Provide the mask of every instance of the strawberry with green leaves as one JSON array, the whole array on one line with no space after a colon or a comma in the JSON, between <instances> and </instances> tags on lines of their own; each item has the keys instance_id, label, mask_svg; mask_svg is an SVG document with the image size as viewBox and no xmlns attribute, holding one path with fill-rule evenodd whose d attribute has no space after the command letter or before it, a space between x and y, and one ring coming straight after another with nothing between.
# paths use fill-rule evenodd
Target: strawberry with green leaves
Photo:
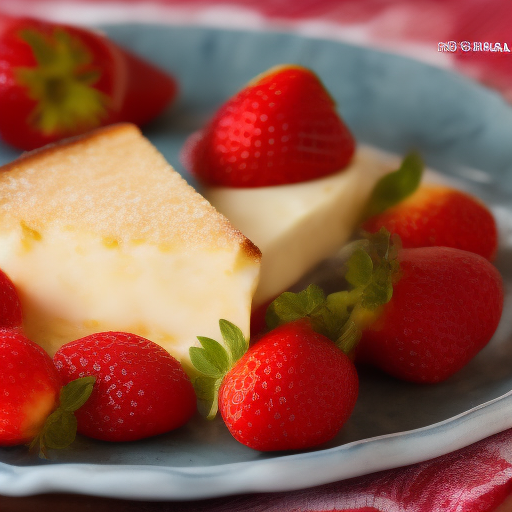
<instances>
[{"instance_id":1,"label":"strawberry with green leaves","mask_svg":"<svg viewBox=\"0 0 512 512\"><path fill-rule=\"evenodd\" d=\"M193 365L203 374L193 382L199 398L206 407L208 418L214 417L218 409L227 427L235 439L251 448L262 451L275 451L305 449L327 442L335 436L348 419L354 407L358 392L358 377L352 362L331 340L313 330L307 318L276 327L250 347L239 329L225 320L219 321L225 345L208 338L199 337L202 347L191 347L190 354Z\"/></svg>"},{"instance_id":2,"label":"strawberry with green leaves","mask_svg":"<svg viewBox=\"0 0 512 512\"><path fill-rule=\"evenodd\" d=\"M183 156L185 166L203 183L210 186L245 187L257 187L296 183L318 178L340 171L348 165L355 151L355 140L338 114L335 103L318 77L310 70L297 65L282 65L275 67L256 77L239 92L222 105L209 123L201 130L190 137L185 145Z\"/></svg>"},{"instance_id":3,"label":"strawberry with green leaves","mask_svg":"<svg viewBox=\"0 0 512 512\"><path fill-rule=\"evenodd\" d=\"M377 184L369 201L365 219L361 226L364 231L375 233L383 228L400 236L403 248L438 246L452 247L477 253L490 260L494 259L498 244L497 227L493 215L483 202L467 193L444 185L421 184L422 163L418 154L412 153L406 157L398 170L382 178Z\"/></svg>"},{"instance_id":4,"label":"strawberry with green leaves","mask_svg":"<svg viewBox=\"0 0 512 512\"><path fill-rule=\"evenodd\" d=\"M93 376L96 382L89 400L76 414L79 433L95 439L120 442L136 440L165 433L184 425L196 413L196 397L190 380L177 360L156 343L136 335L122 332L103 332L90 335L62 346L54 356L54 362L64 382L69 382L77 378Z\"/></svg>"},{"instance_id":5,"label":"strawberry with green leaves","mask_svg":"<svg viewBox=\"0 0 512 512\"><path fill-rule=\"evenodd\" d=\"M435 383L445 380L463 368L491 339L501 318L504 296L501 276L496 268L483 257L477 254L449 247L428 247L402 250L399 255L400 279L394 284L392 298L380 309L373 322L363 328L361 340L357 349L358 361L369 363L400 379L421 383Z\"/></svg>"},{"instance_id":6,"label":"strawberry with green leaves","mask_svg":"<svg viewBox=\"0 0 512 512\"><path fill-rule=\"evenodd\" d=\"M27 17L17 18L0 14L0 131L0 138L19 149L30 150L66 137L77 135L100 126L122 121L144 124L162 111L175 98L177 87L174 79L151 64L128 52L97 32L82 28L52 23Z\"/></svg>"},{"instance_id":7,"label":"strawberry with green leaves","mask_svg":"<svg viewBox=\"0 0 512 512\"><path fill-rule=\"evenodd\" d=\"M446 247L434 247L407 249L401 249L399 238L384 229L364 240L355 242L347 251L352 251L347 263L345 277L351 288L320 298L307 309L290 308L288 294L284 294L271 305L267 314L271 318L281 308L288 312L288 320L308 316L317 332L325 329L325 309L334 314L338 321L327 327L335 334L340 333L355 353L356 361L371 364L400 379L420 383L435 383L447 379L466 365L491 339L501 318L504 296L502 279L497 269L485 258L472 252Z\"/></svg>"},{"instance_id":8,"label":"strawberry with green leaves","mask_svg":"<svg viewBox=\"0 0 512 512\"><path fill-rule=\"evenodd\" d=\"M19 329L0 329L0 366L2 370L2 393L0 393L0 446L8 446L28 444L39 450L41 456L45 458L49 449L65 448L73 442L76 432L76 419L74 414L86 401L90 394L94 382L93 378L78 379L63 387L60 377L49 355L40 347L24 336Z\"/></svg>"}]
</instances>

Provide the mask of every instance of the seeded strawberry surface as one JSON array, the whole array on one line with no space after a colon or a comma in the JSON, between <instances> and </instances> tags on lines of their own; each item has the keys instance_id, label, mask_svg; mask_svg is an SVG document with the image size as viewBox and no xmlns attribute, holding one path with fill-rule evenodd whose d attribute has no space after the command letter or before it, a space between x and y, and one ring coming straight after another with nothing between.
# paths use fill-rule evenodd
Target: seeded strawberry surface
<instances>
[{"instance_id":1,"label":"seeded strawberry surface","mask_svg":"<svg viewBox=\"0 0 512 512\"><path fill-rule=\"evenodd\" d=\"M58 405L61 380L49 355L40 347L22 335L20 330L0 329L0 367L2 371L2 389L0 393L0 446L16 445L30 442L39 432L43 426L47 417Z\"/></svg>"},{"instance_id":2,"label":"seeded strawberry surface","mask_svg":"<svg viewBox=\"0 0 512 512\"><path fill-rule=\"evenodd\" d=\"M308 323L299 321L276 328L257 342L225 377L219 392L219 410L232 435L239 441L252 448L263 451L301 449L318 445L332 439L349 417L355 404L358 391L358 379L353 365L347 356L325 337L312 331Z\"/></svg>"},{"instance_id":3,"label":"seeded strawberry surface","mask_svg":"<svg viewBox=\"0 0 512 512\"><path fill-rule=\"evenodd\" d=\"M357 349L357 360L371 363L392 375L405 380L423 383L432 383L444 380L460 370L488 343L497 328L503 308L503 290L501 277L497 269L484 258L476 254L448 247L429 247L427 248L405 249L400 253L401 278L394 286L393 295L390 301L382 307L377 321L363 331L362 338Z\"/></svg>"},{"instance_id":4,"label":"seeded strawberry surface","mask_svg":"<svg viewBox=\"0 0 512 512\"><path fill-rule=\"evenodd\" d=\"M78 423L78 432L93 438L110 441L131 441L168 432L185 424L196 411L196 397L191 383L178 361L162 348L151 341L132 334L115 332L105 332L91 335L63 346L54 357L55 364L65 382L86 376L97 376L92 394L86 404L75 413Z\"/></svg>"},{"instance_id":5,"label":"seeded strawberry surface","mask_svg":"<svg viewBox=\"0 0 512 512\"><path fill-rule=\"evenodd\" d=\"M258 187L294 183L315 179L339 171L349 164L355 149L355 142L350 132L338 115L334 102L316 75L307 69L296 66L279 66L256 78L241 91L222 106L208 125L189 139L184 154L185 165L205 184L218 186L241 187Z\"/></svg>"}]
</instances>

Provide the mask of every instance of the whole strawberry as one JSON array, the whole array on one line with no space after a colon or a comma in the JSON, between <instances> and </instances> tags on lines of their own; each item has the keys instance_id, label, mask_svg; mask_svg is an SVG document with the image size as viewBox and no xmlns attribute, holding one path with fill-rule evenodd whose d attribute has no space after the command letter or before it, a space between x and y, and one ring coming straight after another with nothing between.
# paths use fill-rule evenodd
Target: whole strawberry
<instances>
[{"instance_id":1,"label":"whole strawberry","mask_svg":"<svg viewBox=\"0 0 512 512\"><path fill-rule=\"evenodd\" d=\"M210 418L216 414L217 406L226 425L234 438L251 448L262 451L274 451L303 449L319 445L332 439L348 419L354 407L358 392L358 378L354 367L349 358L326 337L312 330L309 320L300 320L277 327L261 338L240 357L245 350L243 336L236 327L225 321L221 321L221 328L228 352L213 340L199 337L204 348L191 348L192 361L206 376L196 380L195 384L199 397L211 399Z\"/></svg>"},{"instance_id":2,"label":"whole strawberry","mask_svg":"<svg viewBox=\"0 0 512 512\"><path fill-rule=\"evenodd\" d=\"M494 258L498 244L497 229L495 220L491 212L482 202L468 194L455 189L443 186L423 185L403 201L368 219L362 225L362 229L371 233L375 233L383 227L392 233L397 233L400 237L404 248L408 248L432 246L444 246L458 248L476 253L490 260Z\"/></svg>"},{"instance_id":3,"label":"whole strawberry","mask_svg":"<svg viewBox=\"0 0 512 512\"><path fill-rule=\"evenodd\" d=\"M8 276L4 272L0 270L0 328L10 328L21 327L23 317L21 303L16 288Z\"/></svg>"},{"instance_id":4,"label":"whole strawberry","mask_svg":"<svg viewBox=\"0 0 512 512\"><path fill-rule=\"evenodd\" d=\"M207 126L188 140L183 153L184 163L199 180L207 185L237 187L258 187L294 183L314 179L339 171L348 165L355 150L355 142L350 132L338 115L334 101L316 75L308 69L294 65L281 65L273 68L255 78L244 88L221 107Z\"/></svg>"},{"instance_id":5,"label":"whole strawberry","mask_svg":"<svg viewBox=\"0 0 512 512\"><path fill-rule=\"evenodd\" d=\"M10 446L30 443L31 447L37 447L41 457L47 457L47 449L68 447L76 437L76 419L73 413L85 403L90 394L94 380L89 378L75 380L63 387L61 379L49 355L40 347L24 336L19 329L0 329L0 366L2 370L2 393L0 393L0 446Z\"/></svg>"},{"instance_id":6,"label":"whole strawberry","mask_svg":"<svg viewBox=\"0 0 512 512\"><path fill-rule=\"evenodd\" d=\"M96 382L89 400L76 414L78 425L78 432L92 438L109 441L132 441L164 433L184 425L196 412L196 397L191 383L178 361L162 348L153 342L133 334L118 332L104 332L90 335L62 346L54 356L54 362L65 383L78 377L95 376Z\"/></svg>"},{"instance_id":7,"label":"whole strawberry","mask_svg":"<svg viewBox=\"0 0 512 512\"><path fill-rule=\"evenodd\" d=\"M103 125L124 121L140 124L145 123L162 111L176 95L176 83L174 79L152 65L121 48L98 32L26 17L17 18L0 14L0 136L6 142L21 149L30 150L66 137L77 135Z\"/></svg>"},{"instance_id":8,"label":"whole strawberry","mask_svg":"<svg viewBox=\"0 0 512 512\"><path fill-rule=\"evenodd\" d=\"M429 247L425 248L405 249L399 252L400 278L393 286L392 298L375 313L375 318L362 330L362 337L357 348L357 360L369 363L400 379L421 383L435 383L446 379L464 367L491 339L501 318L504 297L501 277L497 269L482 256L458 249L445 247Z\"/></svg>"}]
</instances>

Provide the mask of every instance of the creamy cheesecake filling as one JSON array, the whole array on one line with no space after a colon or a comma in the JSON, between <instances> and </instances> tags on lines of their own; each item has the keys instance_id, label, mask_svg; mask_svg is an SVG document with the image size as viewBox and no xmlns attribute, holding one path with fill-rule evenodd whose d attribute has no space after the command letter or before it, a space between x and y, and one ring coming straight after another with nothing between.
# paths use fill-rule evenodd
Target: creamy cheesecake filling
<instances>
[{"instance_id":1,"label":"creamy cheesecake filling","mask_svg":"<svg viewBox=\"0 0 512 512\"><path fill-rule=\"evenodd\" d=\"M53 226L40 231L20 222L19 229L0 234L0 266L12 279L20 292L24 314L24 327L29 338L39 344L52 355L62 344L94 332L116 330L132 332L153 340L165 348L188 368L189 364L188 347L198 344L196 336L201 335L219 339L218 319L225 318L236 324L248 335L249 331L249 310L259 270L258 262L240 247L240 251L224 250L217 247L210 250L175 247L169 244L150 244L140 240L120 243L113 238L97 236L72 229L63 229Z\"/></svg>"},{"instance_id":2,"label":"creamy cheesecake filling","mask_svg":"<svg viewBox=\"0 0 512 512\"><path fill-rule=\"evenodd\" d=\"M339 173L320 179L298 184L268 187L240 189L219 187L206 189L201 191L214 207L228 218L234 226L258 246L262 253L262 263L260 281L254 297L254 306L259 306L293 285L300 277L317 263L335 253L351 236L358 222L373 187L378 179L386 173L397 168L400 161L386 153L366 147L358 150L350 166Z\"/></svg>"}]
</instances>

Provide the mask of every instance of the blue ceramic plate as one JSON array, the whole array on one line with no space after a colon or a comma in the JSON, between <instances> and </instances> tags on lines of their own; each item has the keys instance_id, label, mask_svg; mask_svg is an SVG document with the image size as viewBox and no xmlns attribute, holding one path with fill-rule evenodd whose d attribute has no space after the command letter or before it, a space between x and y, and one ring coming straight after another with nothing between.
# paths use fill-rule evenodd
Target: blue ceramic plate
<instances>
[{"instance_id":1,"label":"blue ceramic plate","mask_svg":"<svg viewBox=\"0 0 512 512\"><path fill-rule=\"evenodd\" d=\"M315 69L337 101L342 114L360 141L400 154L412 148L419 149L430 164L491 204L500 226L500 249L496 263L503 275L508 292L503 319L493 340L469 365L450 380L435 386L419 386L400 382L369 370L361 371L360 399L348 424L332 442L318 450L300 453L261 454L234 442L220 420L208 424L198 417L178 432L131 444L109 444L79 438L70 449L54 454L49 461L36 460L22 447L0 449L0 495L28 495L43 492L74 492L111 497L149 499L196 499L253 491L280 491L303 488L425 460L455 450L512 426L512 307L510 289L512 282L512 143L512 109L496 94L454 74L407 59L349 45L279 33L250 33L199 28L122 25L105 28L111 37L173 73L181 82L181 95L175 107L146 129L145 133L179 171L178 152L187 135L200 126L217 107L255 75L278 63L292 62ZM0 163L8 162L18 155L15 151L0 145Z\"/></svg>"}]
</instances>

